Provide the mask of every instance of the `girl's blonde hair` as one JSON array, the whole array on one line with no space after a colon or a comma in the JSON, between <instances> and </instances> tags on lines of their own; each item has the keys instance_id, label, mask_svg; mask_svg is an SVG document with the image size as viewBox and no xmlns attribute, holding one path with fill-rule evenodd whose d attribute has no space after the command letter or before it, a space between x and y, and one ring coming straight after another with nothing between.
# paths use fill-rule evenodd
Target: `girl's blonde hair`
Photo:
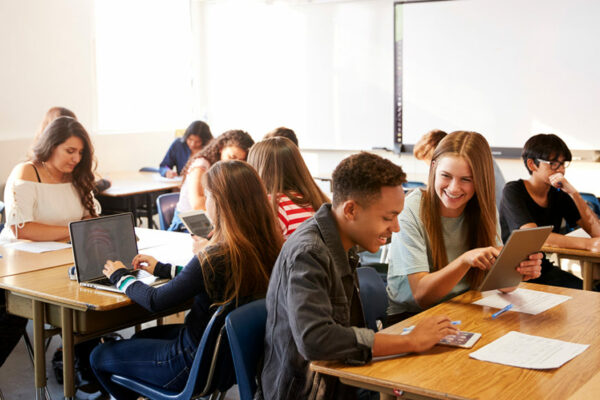
<instances>
[{"instance_id":1,"label":"girl's blonde hair","mask_svg":"<svg viewBox=\"0 0 600 400\"><path fill-rule=\"evenodd\" d=\"M472 172L475 194L468 202L463 212L467 229L467 242L470 249L495 245L497 237L496 206L495 201L495 181L491 151L487 141L481 134L475 132L457 131L450 134L440 141L433 154L427 187L422 198L420 216L424 224L428 237L432 254L433 270L438 270L447 265L448 261L442 231L440 211L440 200L435 191L435 180L437 168L441 159L447 156L461 157L467 162ZM472 267L467 274L467 278L472 287L478 284L484 276L484 271Z\"/></svg>"}]
</instances>

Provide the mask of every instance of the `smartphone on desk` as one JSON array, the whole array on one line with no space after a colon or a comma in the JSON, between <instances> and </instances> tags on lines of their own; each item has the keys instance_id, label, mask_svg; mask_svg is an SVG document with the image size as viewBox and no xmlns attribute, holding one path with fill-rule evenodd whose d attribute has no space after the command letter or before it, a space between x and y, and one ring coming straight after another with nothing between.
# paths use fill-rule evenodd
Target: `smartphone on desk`
<instances>
[{"instance_id":1,"label":"smartphone on desk","mask_svg":"<svg viewBox=\"0 0 600 400\"><path fill-rule=\"evenodd\" d=\"M481 335L480 333L476 333L463 331L459 331L458 333L446 336L439 341L438 344L449 346L465 348L470 348L480 339Z\"/></svg>"}]
</instances>

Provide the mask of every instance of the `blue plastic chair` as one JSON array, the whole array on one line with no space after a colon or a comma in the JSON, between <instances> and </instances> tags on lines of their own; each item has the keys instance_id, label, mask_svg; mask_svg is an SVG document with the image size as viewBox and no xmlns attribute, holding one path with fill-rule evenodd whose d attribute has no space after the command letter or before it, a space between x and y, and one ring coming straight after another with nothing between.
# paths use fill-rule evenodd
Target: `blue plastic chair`
<instances>
[{"instance_id":1,"label":"blue plastic chair","mask_svg":"<svg viewBox=\"0 0 600 400\"><path fill-rule=\"evenodd\" d=\"M160 230L167 230L171 224L174 214L176 206L179 200L180 195L179 191L175 193L169 193L163 194L157 197L156 201L159 219Z\"/></svg>"},{"instance_id":2,"label":"blue plastic chair","mask_svg":"<svg viewBox=\"0 0 600 400\"><path fill-rule=\"evenodd\" d=\"M215 397L220 393L225 393L235 382L235 376L232 371L231 354L227 345L227 339L224 325L226 317L233 307L230 303L218 308L213 315L203 334L191 368L188 380L182 392L175 392L161 388L126 377L118 375L111 376L112 381L152 400L184 400L211 395Z\"/></svg>"},{"instance_id":3,"label":"blue plastic chair","mask_svg":"<svg viewBox=\"0 0 600 400\"><path fill-rule=\"evenodd\" d=\"M257 371L259 361L263 354L264 344L265 328L267 313L265 299L260 299L242 306L230 313L226 319L226 328L239 391L240 400L252 400L257 388Z\"/></svg>"},{"instance_id":4,"label":"blue plastic chair","mask_svg":"<svg viewBox=\"0 0 600 400\"><path fill-rule=\"evenodd\" d=\"M3 201L0 201L0 230L1 232L4 226L3 220L5 205Z\"/></svg>"},{"instance_id":5,"label":"blue plastic chair","mask_svg":"<svg viewBox=\"0 0 600 400\"><path fill-rule=\"evenodd\" d=\"M367 323L367 327L378 332L377 324L377 320L385 321L388 304L388 299L385 285L378 273L374 268L368 267L361 267L357 269L360 291L360 297L363 309L364 316Z\"/></svg>"},{"instance_id":6,"label":"blue plastic chair","mask_svg":"<svg viewBox=\"0 0 600 400\"><path fill-rule=\"evenodd\" d=\"M160 172L159 168L153 167L143 167L139 169L139 172L153 172L158 173Z\"/></svg>"},{"instance_id":7,"label":"blue plastic chair","mask_svg":"<svg viewBox=\"0 0 600 400\"><path fill-rule=\"evenodd\" d=\"M412 189L414 188L425 187L426 185L425 183L417 181L408 181L404 183L403 182L402 187L406 190Z\"/></svg>"}]
</instances>

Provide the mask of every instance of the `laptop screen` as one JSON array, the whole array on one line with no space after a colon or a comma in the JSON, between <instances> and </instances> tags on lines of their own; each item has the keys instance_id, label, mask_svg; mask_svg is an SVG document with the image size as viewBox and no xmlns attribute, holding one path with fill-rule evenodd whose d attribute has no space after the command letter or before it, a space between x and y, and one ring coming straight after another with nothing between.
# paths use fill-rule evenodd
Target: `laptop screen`
<instances>
[{"instance_id":1,"label":"laptop screen","mask_svg":"<svg viewBox=\"0 0 600 400\"><path fill-rule=\"evenodd\" d=\"M132 214L127 213L73 222L69 224L74 259L78 274L78 281L83 282L104 276L102 272L106 260L121 261L127 268L131 268L131 262L137 254L137 246Z\"/></svg>"}]
</instances>

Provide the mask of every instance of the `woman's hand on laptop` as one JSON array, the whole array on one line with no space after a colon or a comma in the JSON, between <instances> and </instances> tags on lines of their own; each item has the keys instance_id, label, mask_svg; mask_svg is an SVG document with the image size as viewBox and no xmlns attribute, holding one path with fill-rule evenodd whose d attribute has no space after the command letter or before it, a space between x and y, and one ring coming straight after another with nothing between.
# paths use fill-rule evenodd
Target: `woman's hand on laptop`
<instances>
[{"instance_id":1,"label":"woman's hand on laptop","mask_svg":"<svg viewBox=\"0 0 600 400\"><path fill-rule=\"evenodd\" d=\"M126 268L122 262L120 261L115 261L107 260L107 261L104 266L103 273L106 277L110 279L110 278L113 273L119 269Z\"/></svg>"},{"instance_id":2,"label":"woman's hand on laptop","mask_svg":"<svg viewBox=\"0 0 600 400\"><path fill-rule=\"evenodd\" d=\"M142 269L153 275L154 275L154 270L156 265L158 261L154 257L147 255L141 254L137 254L132 261L132 265L134 269Z\"/></svg>"}]
</instances>

